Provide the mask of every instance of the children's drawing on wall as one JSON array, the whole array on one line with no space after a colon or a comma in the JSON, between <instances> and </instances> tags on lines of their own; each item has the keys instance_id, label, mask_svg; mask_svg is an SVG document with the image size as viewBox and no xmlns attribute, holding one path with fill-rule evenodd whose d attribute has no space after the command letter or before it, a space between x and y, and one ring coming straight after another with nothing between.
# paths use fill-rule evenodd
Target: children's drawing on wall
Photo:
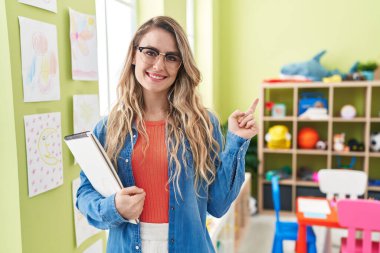
<instances>
[{"instance_id":1,"label":"children's drawing on wall","mask_svg":"<svg viewBox=\"0 0 380 253\"><path fill-rule=\"evenodd\" d=\"M26 144L27 158L28 184L29 198L57 187L63 184L62 144L61 139L61 116L59 112L55 113L37 114L24 116Z\"/></svg>"},{"instance_id":2,"label":"children's drawing on wall","mask_svg":"<svg viewBox=\"0 0 380 253\"><path fill-rule=\"evenodd\" d=\"M20 27L21 48L22 60L22 71L24 95L24 102L32 102L43 101L60 100L60 95L59 72L58 62L57 35L56 26L22 17L19 17Z\"/></svg>"},{"instance_id":3,"label":"children's drawing on wall","mask_svg":"<svg viewBox=\"0 0 380 253\"><path fill-rule=\"evenodd\" d=\"M86 240L97 233L101 231L100 230L94 227L89 225L86 219L80 212L77 208L76 205L76 194L78 189L80 185L80 178L78 178L73 180L72 185L72 189L74 208L74 221L75 225L76 243L77 247L78 247ZM92 252L103 252L101 251L89 251Z\"/></svg>"},{"instance_id":4,"label":"children's drawing on wall","mask_svg":"<svg viewBox=\"0 0 380 253\"><path fill-rule=\"evenodd\" d=\"M74 133L84 132L85 131L92 131L96 124L100 120L99 109L99 102L98 95L74 95L73 98L74 120Z\"/></svg>"},{"instance_id":5,"label":"children's drawing on wall","mask_svg":"<svg viewBox=\"0 0 380 253\"><path fill-rule=\"evenodd\" d=\"M57 13L57 1L55 0L19 0L18 2L33 6L43 9L53 12Z\"/></svg>"},{"instance_id":6,"label":"children's drawing on wall","mask_svg":"<svg viewBox=\"0 0 380 253\"><path fill-rule=\"evenodd\" d=\"M103 251L103 244L102 240L99 240L97 241L92 245L90 247L83 251L83 253L102 253Z\"/></svg>"},{"instance_id":7,"label":"children's drawing on wall","mask_svg":"<svg viewBox=\"0 0 380 253\"><path fill-rule=\"evenodd\" d=\"M73 80L98 80L97 59L97 42L96 25L95 16L91 15L83 14L70 9L69 11L70 15L70 35L71 47L72 69L72 76Z\"/></svg>"}]
</instances>

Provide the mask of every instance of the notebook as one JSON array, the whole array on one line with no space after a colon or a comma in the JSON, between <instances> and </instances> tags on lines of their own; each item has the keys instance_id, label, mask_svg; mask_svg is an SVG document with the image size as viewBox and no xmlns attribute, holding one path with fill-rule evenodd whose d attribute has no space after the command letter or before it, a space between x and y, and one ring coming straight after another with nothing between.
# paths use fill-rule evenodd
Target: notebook
<instances>
[{"instance_id":1,"label":"notebook","mask_svg":"<svg viewBox=\"0 0 380 253\"><path fill-rule=\"evenodd\" d=\"M123 188L123 186L113 166L104 149L92 132L89 131L70 135L64 137L65 142L69 148L77 162L91 183L95 190L105 197L107 197L117 192ZM134 221L128 221L137 224L138 220Z\"/></svg>"}]
</instances>

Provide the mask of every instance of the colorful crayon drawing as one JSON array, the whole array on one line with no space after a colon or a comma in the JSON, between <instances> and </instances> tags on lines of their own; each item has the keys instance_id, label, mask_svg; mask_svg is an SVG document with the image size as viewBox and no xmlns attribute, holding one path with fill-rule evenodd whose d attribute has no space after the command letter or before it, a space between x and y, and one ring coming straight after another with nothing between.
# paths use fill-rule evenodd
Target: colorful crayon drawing
<instances>
[{"instance_id":1,"label":"colorful crayon drawing","mask_svg":"<svg viewBox=\"0 0 380 253\"><path fill-rule=\"evenodd\" d=\"M43 9L53 12L57 13L57 1L55 0L19 0L18 2L33 6Z\"/></svg>"},{"instance_id":2,"label":"colorful crayon drawing","mask_svg":"<svg viewBox=\"0 0 380 253\"><path fill-rule=\"evenodd\" d=\"M55 113L39 114L24 116L26 142L27 160L28 182L29 198L57 187L63 184L62 144L61 139L61 117L59 112Z\"/></svg>"},{"instance_id":3,"label":"colorful crayon drawing","mask_svg":"<svg viewBox=\"0 0 380 253\"><path fill-rule=\"evenodd\" d=\"M100 120L99 111L99 102L98 95L74 95L73 98L74 120L74 133L77 133L87 131L92 131L96 124Z\"/></svg>"},{"instance_id":4,"label":"colorful crayon drawing","mask_svg":"<svg viewBox=\"0 0 380 253\"><path fill-rule=\"evenodd\" d=\"M24 91L24 102L32 102L43 101L60 100L59 70L58 63L57 36L56 27L53 25L29 19L23 17L19 17L20 27L22 62L23 87Z\"/></svg>"},{"instance_id":5,"label":"colorful crayon drawing","mask_svg":"<svg viewBox=\"0 0 380 253\"><path fill-rule=\"evenodd\" d=\"M91 15L83 14L70 9L69 11L70 15L70 35L71 47L72 69L72 78L75 80L98 80L97 51L97 40L96 25L95 16Z\"/></svg>"}]
</instances>

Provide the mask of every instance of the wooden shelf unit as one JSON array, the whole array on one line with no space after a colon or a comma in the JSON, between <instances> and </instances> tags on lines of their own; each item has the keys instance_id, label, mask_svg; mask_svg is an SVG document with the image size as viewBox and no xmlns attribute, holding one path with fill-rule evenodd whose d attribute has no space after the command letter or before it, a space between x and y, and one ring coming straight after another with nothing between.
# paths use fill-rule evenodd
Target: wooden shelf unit
<instances>
[{"instance_id":1,"label":"wooden shelf unit","mask_svg":"<svg viewBox=\"0 0 380 253\"><path fill-rule=\"evenodd\" d=\"M380 131L380 85L380 81L361 81L357 82L325 83L320 82L306 83L282 83L278 84L262 83L260 91L260 98L263 106L267 101L286 104L286 117L280 118L271 117L262 105L259 113L260 131L258 138L258 156L260 161L258 173L258 204L259 212L272 212L271 204L271 186L269 181L265 179L266 171L280 168L270 167L279 163L275 160L286 160L292 169L291 179L280 180L281 202L290 204L285 210L290 213L295 211L295 197L305 195L316 196L321 195L317 183L303 180L297 177L297 172L303 164L315 159L320 166L312 170L317 171L323 168L335 168L338 155L346 163L353 157L357 157L355 169L362 170L368 174L371 179L380 179L380 152L371 152L369 148L370 142L370 132ZM323 93L328 102L328 118L320 120L298 119L298 102L303 91L317 91ZM290 149L268 149L264 139L269 127L277 124L286 125L292 136ZM329 143L327 150L306 149L298 149L296 142L299 128L308 126L312 127L317 130L321 138ZM346 132L345 145L350 138L355 138L364 143L366 149L362 152L337 152L332 149L333 143L333 134L341 132ZM353 104L357 110L357 116L353 119L347 120L340 117L340 109L345 104ZM371 197L380 199L380 186L369 186L364 197Z\"/></svg>"}]
</instances>

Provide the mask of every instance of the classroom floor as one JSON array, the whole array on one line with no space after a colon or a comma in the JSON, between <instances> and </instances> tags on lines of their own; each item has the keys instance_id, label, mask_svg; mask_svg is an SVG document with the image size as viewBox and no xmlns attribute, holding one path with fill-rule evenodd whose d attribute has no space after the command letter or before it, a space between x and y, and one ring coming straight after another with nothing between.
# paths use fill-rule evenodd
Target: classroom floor
<instances>
[{"instance_id":1,"label":"classroom floor","mask_svg":"<svg viewBox=\"0 0 380 253\"><path fill-rule=\"evenodd\" d=\"M244 237L237 253L270 253L272 250L272 246L274 231L275 217L271 215L256 215L251 217L250 226L245 233ZM317 248L318 252L323 252L323 248L325 235L325 228L319 227L313 227L317 237ZM284 244L284 253L294 252L294 242L286 241ZM339 253L339 246L334 246L333 244L332 248L331 253ZM281 220L286 220L293 221L297 220L293 217L281 217ZM339 241L339 239L333 241Z\"/></svg>"}]
</instances>

